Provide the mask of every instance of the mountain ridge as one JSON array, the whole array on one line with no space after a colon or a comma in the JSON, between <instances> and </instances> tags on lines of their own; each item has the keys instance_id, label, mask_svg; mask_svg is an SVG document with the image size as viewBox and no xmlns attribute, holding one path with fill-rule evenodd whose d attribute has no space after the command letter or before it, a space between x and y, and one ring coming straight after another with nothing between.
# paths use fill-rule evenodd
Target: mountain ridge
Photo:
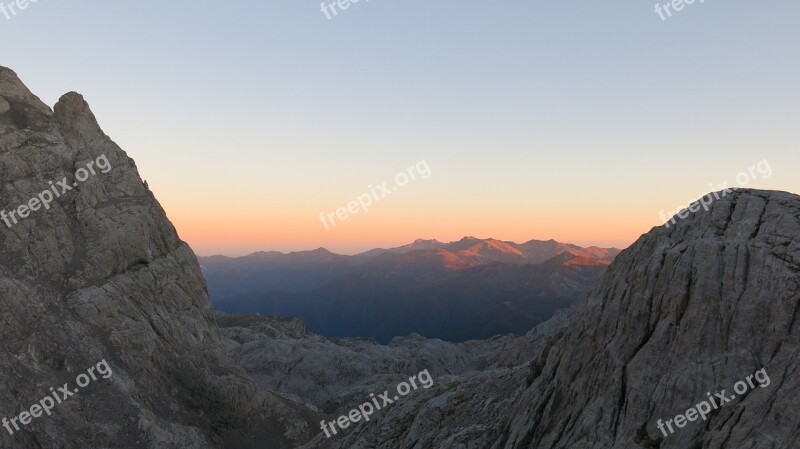
<instances>
[{"instance_id":1,"label":"mountain ridge","mask_svg":"<svg viewBox=\"0 0 800 449\"><path fill-rule=\"evenodd\" d=\"M353 254L342 254L331 251L324 247L320 247L312 250L299 250L286 252L273 250L267 251L257 251L241 256L231 256L220 254L214 254L206 256L198 256L199 259L242 259L265 255L287 256L291 255L319 253L345 257L370 258L383 253L404 253L416 250L426 250L444 248L449 250L448 246L470 241L478 243L482 242L507 245L522 253L531 251L531 247L536 245L549 246L555 246L561 248L561 252L566 251L586 252L593 255L589 258L602 259L613 259L621 250L614 247L601 247L594 245L587 247L583 247L574 244L559 242L555 240L540 240L534 239L521 243L499 240L491 238L483 239L471 236L466 236L461 239L447 243L434 239L427 239L419 238L410 244L389 248L377 248Z\"/></svg>"},{"instance_id":2,"label":"mountain ridge","mask_svg":"<svg viewBox=\"0 0 800 449\"><path fill-rule=\"evenodd\" d=\"M238 296L277 291L295 293L312 290L347 274L373 270L380 270L408 276L419 276L428 273L442 273L463 270L498 262L510 264L534 264L543 263L562 253L569 253L580 257L573 261L573 265L584 263L594 265L610 263L620 250L614 248L584 247L555 241L530 240L522 244L470 237L466 237L458 241L443 243L436 240L419 239L410 244L388 249L375 249L354 255L339 255L324 248L286 253L276 251L258 252L239 257L218 256L198 257L201 267L208 282L212 300L216 303Z\"/></svg>"}]
</instances>

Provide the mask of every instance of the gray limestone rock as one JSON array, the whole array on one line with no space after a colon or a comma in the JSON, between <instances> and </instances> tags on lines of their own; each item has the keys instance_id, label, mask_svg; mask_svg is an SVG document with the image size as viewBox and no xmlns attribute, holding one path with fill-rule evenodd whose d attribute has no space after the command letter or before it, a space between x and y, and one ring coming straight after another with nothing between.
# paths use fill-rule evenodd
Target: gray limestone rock
<instances>
[{"instance_id":1,"label":"gray limestone rock","mask_svg":"<svg viewBox=\"0 0 800 449\"><path fill-rule=\"evenodd\" d=\"M52 110L34 96L10 69L0 68L0 207L9 223L0 222L0 412L0 417L13 418L65 383L75 385L77 375L104 359L114 371L108 379L99 379L54 408L51 416L38 417L12 434L0 427L0 448L291 448L310 437L309 422L317 420L313 411L259 387L229 358L210 307L206 286L193 251L181 241L156 199L141 180L133 160L103 133L84 99L76 93L65 94ZM30 205L30 210L19 210L20 205Z\"/></svg>"}]
</instances>

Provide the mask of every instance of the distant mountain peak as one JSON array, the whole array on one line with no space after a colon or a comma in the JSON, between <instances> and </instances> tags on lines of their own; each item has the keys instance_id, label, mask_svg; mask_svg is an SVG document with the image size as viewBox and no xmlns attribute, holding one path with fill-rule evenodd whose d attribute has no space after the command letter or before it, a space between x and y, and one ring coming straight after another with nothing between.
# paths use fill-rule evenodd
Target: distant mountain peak
<instances>
[{"instance_id":1,"label":"distant mountain peak","mask_svg":"<svg viewBox=\"0 0 800 449\"><path fill-rule=\"evenodd\" d=\"M323 247L321 247L314 250L308 251L306 253L320 255L324 254L326 255L330 254L333 255L334 253Z\"/></svg>"}]
</instances>

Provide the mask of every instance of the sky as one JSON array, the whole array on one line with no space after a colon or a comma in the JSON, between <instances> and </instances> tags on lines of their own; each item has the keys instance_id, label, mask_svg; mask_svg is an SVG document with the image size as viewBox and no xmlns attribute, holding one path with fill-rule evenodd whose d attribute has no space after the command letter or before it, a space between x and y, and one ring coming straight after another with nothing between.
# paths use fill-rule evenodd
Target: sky
<instances>
[{"instance_id":1,"label":"sky","mask_svg":"<svg viewBox=\"0 0 800 449\"><path fill-rule=\"evenodd\" d=\"M181 235L199 255L241 255L261 250L295 251L323 247L347 255L375 247L398 246L422 237L451 241L467 235L520 242L551 239L583 245L625 247L695 199L723 184L741 186L800 193L798 144L800 140L800 61L798 57L800 1L696 1L662 20L652 2L577 0L569 2L518 0L486 2L362 0L328 18L318 0L121 2L90 0L40 0L6 17L0 13L0 64L15 70L28 87L51 107L64 92L77 91L87 99L105 132L130 155Z\"/></svg>"}]
</instances>

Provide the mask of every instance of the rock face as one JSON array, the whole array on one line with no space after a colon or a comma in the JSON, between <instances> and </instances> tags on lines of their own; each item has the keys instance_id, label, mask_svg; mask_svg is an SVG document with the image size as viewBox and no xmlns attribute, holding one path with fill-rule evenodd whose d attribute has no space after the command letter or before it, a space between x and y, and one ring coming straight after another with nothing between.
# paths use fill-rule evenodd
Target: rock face
<instances>
[{"instance_id":1,"label":"rock face","mask_svg":"<svg viewBox=\"0 0 800 449\"><path fill-rule=\"evenodd\" d=\"M65 383L75 386L76 375L105 359L114 375L94 382L56 407L50 416L38 417L12 434L0 427L0 448L290 448L309 438L309 421L318 421L313 411L259 387L228 357L211 310L205 283L193 252L179 238L157 201L139 177L134 162L102 132L84 99L73 92L62 97L53 111L33 95L10 69L0 68L0 206L8 222L0 222L0 371L0 417L13 418ZM47 209L41 206L52 196Z\"/></svg>"},{"instance_id":2,"label":"rock face","mask_svg":"<svg viewBox=\"0 0 800 449\"><path fill-rule=\"evenodd\" d=\"M535 381L525 392L496 447L521 448L659 447L664 448L775 448L798 441L800 395L797 376L800 329L796 320L800 298L800 198L789 193L740 190L714 203L709 212L701 211L670 227L657 227L617 258L604 281L570 324L570 329L537 364ZM670 419L724 388L730 396L735 384L763 367L772 379L766 388L756 387L715 412L706 422L694 422L666 437L656 428L658 419Z\"/></svg>"},{"instance_id":3,"label":"rock face","mask_svg":"<svg viewBox=\"0 0 800 449\"><path fill-rule=\"evenodd\" d=\"M600 285L585 302L570 311L566 324L546 333L544 343L530 365L515 369L469 374L408 397L376 419L348 429L346 434L315 440L318 447L342 448L401 448L585 449L594 448L729 449L738 448L779 449L796 447L800 437L800 385L797 374L800 351L800 326L797 319L800 303L800 197L782 192L739 190L714 202L710 210L697 212L673 226L656 227L618 257ZM664 436L657 424L671 419L718 392L730 399L737 383L763 368L771 381L759 383L709 414L706 421L696 418Z\"/></svg>"}]
</instances>

